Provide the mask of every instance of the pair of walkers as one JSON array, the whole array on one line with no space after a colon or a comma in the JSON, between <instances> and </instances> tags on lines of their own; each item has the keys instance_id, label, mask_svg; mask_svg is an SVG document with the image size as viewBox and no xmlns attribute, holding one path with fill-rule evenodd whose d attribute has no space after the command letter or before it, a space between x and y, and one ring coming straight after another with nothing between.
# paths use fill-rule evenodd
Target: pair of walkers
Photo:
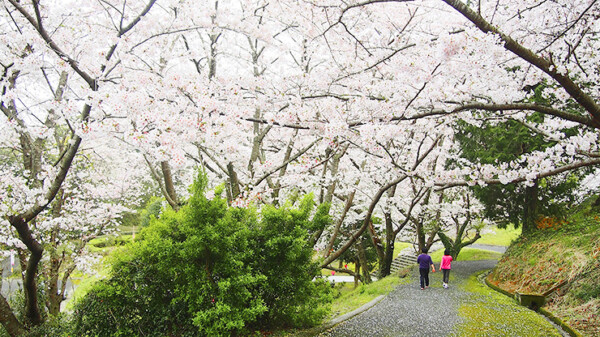
<instances>
[{"instance_id":1,"label":"pair of walkers","mask_svg":"<svg viewBox=\"0 0 600 337\"><path fill-rule=\"evenodd\" d=\"M418 255L417 262L419 264L420 280L420 285L421 291L429 287L429 269L431 266L431 271L435 274L435 267L431 258L427 253L427 249L423 249L422 254ZM449 253L448 249L444 250L444 255L440 264L440 269L443 274L443 287L448 288L449 275L451 267L452 257Z\"/></svg>"}]
</instances>

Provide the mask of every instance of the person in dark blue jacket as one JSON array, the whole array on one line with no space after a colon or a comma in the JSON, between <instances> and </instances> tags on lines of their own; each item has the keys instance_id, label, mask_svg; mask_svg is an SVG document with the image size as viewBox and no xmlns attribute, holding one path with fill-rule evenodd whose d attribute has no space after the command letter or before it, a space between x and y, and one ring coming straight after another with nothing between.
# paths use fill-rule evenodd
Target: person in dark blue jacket
<instances>
[{"instance_id":1,"label":"person in dark blue jacket","mask_svg":"<svg viewBox=\"0 0 600 337\"><path fill-rule=\"evenodd\" d=\"M420 278L420 289L423 290L429 287L429 268L431 267L432 272L435 272L435 268L431 257L427 254L428 250L424 248L422 251L422 254L418 255L417 262L419 264Z\"/></svg>"}]
</instances>

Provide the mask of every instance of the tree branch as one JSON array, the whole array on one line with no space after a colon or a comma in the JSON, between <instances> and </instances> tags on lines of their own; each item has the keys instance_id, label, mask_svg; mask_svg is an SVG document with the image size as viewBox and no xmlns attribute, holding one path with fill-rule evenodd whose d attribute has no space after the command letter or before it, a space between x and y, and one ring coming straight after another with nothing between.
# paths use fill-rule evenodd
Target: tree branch
<instances>
[{"instance_id":1,"label":"tree branch","mask_svg":"<svg viewBox=\"0 0 600 337\"><path fill-rule=\"evenodd\" d=\"M539 56L514 40L510 36L506 35L497 28L489 23L479 14L472 10L460 0L443 0L470 21L484 33L495 33L504 43L504 48L547 74L560 84L563 88L566 91L590 114L596 128L600 128L600 106L595 102L594 98L583 91L578 84L573 81L567 74L561 74L552 61Z\"/></svg>"},{"instance_id":2,"label":"tree branch","mask_svg":"<svg viewBox=\"0 0 600 337\"><path fill-rule=\"evenodd\" d=\"M306 152L316 144L323 138L319 137L314 141L306 147L302 149L292 157L277 167L273 169L264 175L259 179L257 181L254 185L256 186L258 185L265 179L282 168L295 160Z\"/></svg>"},{"instance_id":3,"label":"tree branch","mask_svg":"<svg viewBox=\"0 0 600 337\"><path fill-rule=\"evenodd\" d=\"M600 164L600 158L594 158L562 166L555 169L540 173L536 175L534 179L538 179L552 176L580 168L598 165ZM457 181L448 183L434 183L438 188L434 190L437 192L449 188L461 186L472 186L474 181L459 180L461 181ZM482 182L489 185L498 184L504 184L498 179L483 179ZM507 184L514 183L518 183L523 182L529 180L525 177L519 177L509 181Z\"/></svg>"}]
</instances>

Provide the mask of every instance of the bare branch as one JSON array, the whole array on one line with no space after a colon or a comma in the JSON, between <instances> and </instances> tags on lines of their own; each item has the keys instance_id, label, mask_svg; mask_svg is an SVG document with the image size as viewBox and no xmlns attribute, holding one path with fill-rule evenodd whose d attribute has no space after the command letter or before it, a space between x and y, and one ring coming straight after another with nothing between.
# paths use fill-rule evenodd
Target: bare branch
<instances>
[{"instance_id":1,"label":"bare branch","mask_svg":"<svg viewBox=\"0 0 600 337\"><path fill-rule=\"evenodd\" d=\"M322 139L323 138L319 137L309 145L302 149L297 153L289 159L280 165L275 168L274 168L268 172L260 178L257 181L254 185L256 186L260 184L261 182L272 174L275 173L285 166L292 162L305 153Z\"/></svg>"},{"instance_id":2,"label":"bare branch","mask_svg":"<svg viewBox=\"0 0 600 337\"><path fill-rule=\"evenodd\" d=\"M34 9L36 13L37 19L31 16L21 5L18 0L8 0L30 23L36 30L42 38L48 45L59 57L67 62L75 72L79 74L89 86L93 90L97 90L97 85L96 80L80 68L78 62L73 59L61 50L51 38L43 27L41 20L41 16L39 13L38 1L33 1Z\"/></svg>"},{"instance_id":3,"label":"bare branch","mask_svg":"<svg viewBox=\"0 0 600 337\"><path fill-rule=\"evenodd\" d=\"M537 174L534 179L538 179L552 176L580 168L598 165L600 164L600 158L597 157L592 159L584 160L559 167L555 168L555 169L543 172ZM471 186L475 183L473 181L461 180L447 183L434 183L438 188L434 191L440 191L449 188L461 186ZM483 179L479 181L489 185L498 184L505 184L518 183L523 182L529 180L525 177L519 177L504 183L498 179Z\"/></svg>"},{"instance_id":4,"label":"bare branch","mask_svg":"<svg viewBox=\"0 0 600 337\"><path fill-rule=\"evenodd\" d=\"M571 79L568 75L560 73L552 61L537 55L502 32L496 27L489 23L479 14L472 10L460 0L443 0L448 4L469 20L484 33L495 33L504 43L504 48L541 70L550 76L557 82L590 114L594 124L600 126L600 107L596 102L592 96L584 92L580 86Z\"/></svg>"}]
</instances>

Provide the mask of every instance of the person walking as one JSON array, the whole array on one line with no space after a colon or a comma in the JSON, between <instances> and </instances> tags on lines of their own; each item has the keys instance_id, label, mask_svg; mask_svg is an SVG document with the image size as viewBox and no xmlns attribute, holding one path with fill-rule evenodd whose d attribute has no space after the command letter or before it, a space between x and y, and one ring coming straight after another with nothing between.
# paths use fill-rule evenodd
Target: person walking
<instances>
[{"instance_id":1,"label":"person walking","mask_svg":"<svg viewBox=\"0 0 600 337\"><path fill-rule=\"evenodd\" d=\"M425 247L422 251L422 254L418 255L417 262L419 264L420 280L420 289L423 290L429 287L429 267L431 267L432 272L435 272L435 267L431 258L427 253L428 251Z\"/></svg>"},{"instance_id":2,"label":"person walking","mask_svg":"<svg viewBox=\"0 0 600 337\"><path fill-rule=\"evenodd\" d=\"M445 249L444 254L441 261L439 270L440 269L442 271L443 275L443 287L447 289L448 288L449 276L451 268L451 263L453 260L452 256L450 254L448 249Z\"/></svg>"}]
</instances>

